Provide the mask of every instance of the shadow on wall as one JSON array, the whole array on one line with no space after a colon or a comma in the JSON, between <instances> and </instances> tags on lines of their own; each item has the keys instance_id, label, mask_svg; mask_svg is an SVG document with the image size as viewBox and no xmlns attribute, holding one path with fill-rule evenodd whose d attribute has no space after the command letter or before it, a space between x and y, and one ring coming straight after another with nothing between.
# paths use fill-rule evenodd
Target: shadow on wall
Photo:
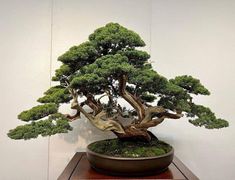
<instances>
[{"instance_id":1,"label":"shadow on wall","mask_svg":"<svg viewBox=\"0 0 235 180\"><path fill-rule=\"evenodd\" d=\"M91 143L95 141L100 140L111 138L115 138L115 135L111 132L105 132L100 130L95 127L82 115L81 114L81 118L71 123L71 125L73 128L73 130L68 133L60 134L59 133L59 138L63 139L65 141L70 144L77 144L76 152L77 151L81 151L81 149L85 150L86 146Z\"/></svg>"},{"instance_id":2,"label":"shadow on wall","mask_svg":"<svg viewBox=\"0 0 235 180\"><path fill-rule=\"evenodd\" d=\"M75 151L78 151L85 150L87 145L95 141L101 140L114 138L116 137L112 132L108 131L102 131L97 128L91 124L87 118L81 113L81 118L74 121L69 124L73 127L73 130L67 133L63 133L58 135L59 139L64 141L70 144L76 144L76 148ZM66 114L68 113L72 115L76 112L70 108L70 104L68 103L62 105L59 110L62 113ZM124 126L128 124L132 121L129 119L120 119ZM130 105L124 101L120 101L119 103L124 105L128 108L130 108ZM88 106L84 106L84 107L87 112L91 112L92 111ZM82 97L79 101L83 101Z\"/></svg>"}]
</instances>

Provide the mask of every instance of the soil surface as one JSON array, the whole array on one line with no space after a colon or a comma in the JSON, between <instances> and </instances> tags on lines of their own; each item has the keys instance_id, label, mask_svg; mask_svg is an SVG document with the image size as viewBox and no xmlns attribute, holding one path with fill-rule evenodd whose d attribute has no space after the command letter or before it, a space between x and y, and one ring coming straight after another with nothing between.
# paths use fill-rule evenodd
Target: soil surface
<instances>
[{"instance_id":1,"label":"soil surface","mask_svg":"<svg viewBox=\"0 0 235 180\"><path fill-rule=\"evenodd\" d=\"M153 139L149 142L135 141L122 141L118 139L107 139L109 140L104 140L95 142L89 145L88 148L92 151L101 154L117 157L132 157L130 158L137 157L150 157L162 155L172 150L172 147L168 144L164 142L157 139Z\"/></svg>"}]
</instances>

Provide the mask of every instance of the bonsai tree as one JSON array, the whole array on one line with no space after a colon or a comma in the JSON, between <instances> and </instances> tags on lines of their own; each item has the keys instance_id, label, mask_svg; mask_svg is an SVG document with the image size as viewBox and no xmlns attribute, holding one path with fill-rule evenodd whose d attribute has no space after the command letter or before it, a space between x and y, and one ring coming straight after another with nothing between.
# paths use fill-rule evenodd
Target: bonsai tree
<instances>
[{"instance_id":1,"label":"bonsai tree","mask_svg":"<svg viewBox=\"0 0 235 180\"><path fill-rule=\"evenodd\" d=\"M89 36L89 40L77 46L72 47L57 59L63 64L55 72L55 76L51 79L59 84L50 88L37 101L41 104L20 113L18 118L29 123L17 127L9 131L8 136L13 139L25 139L36 138L40 135L45 136L50 136L59 133L66 133L72 130L70 122L80 119L83 114L94 126L103 131L111 131L120 139L137 139L147 141L151 141L152 135L147 129L158 125L167 119L178 119L184 116L189 117L189 122L195 126L203 126L210 129L227 127L229 125L227 121L216 117L214 113L207 107L193 103L193 95L210 95L209 91L205 86L201 84L200 80L188 75L178 76L169 80L158 73L154 70L149 62L150 55L146 52L138 49L145 46L144 42L138 34L116 23L110 23L102 27L97 29ZM76 110L75 115L63 114L58 111L58 107L64 103L70 103L72 109ZM118 100L123 99L130 104L131 109L124 107ZM126 120L132 120L128 125L124 125ZM79 97L84 97L84 101Z\"/></svg>"}]
</instances>

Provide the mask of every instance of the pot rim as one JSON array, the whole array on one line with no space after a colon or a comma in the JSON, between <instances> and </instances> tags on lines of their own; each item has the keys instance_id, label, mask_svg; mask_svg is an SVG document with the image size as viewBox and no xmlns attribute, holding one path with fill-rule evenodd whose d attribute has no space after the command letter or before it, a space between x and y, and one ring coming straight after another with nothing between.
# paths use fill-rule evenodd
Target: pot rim
<instances>
[{"instance_id":1,"label":"pot rim","mask_svg":"<svg viewBox=\"0 0 235 180\"><path fill-rule=\"evenodd\" d=\"M101 157L102 158L104 158L114 160L122 160L122 161L124 160L129 161L127 160L137 161L144 160L148 160L160 158L168 156L174 153L174 149L171 145L172 148L170 152L169 150L169 152L158 156L144 157L118 157L106 155L98 153L97 153L93 151L88 148L90 144L89 144L86 149L86 154L90 154Z\"/></svg>"}]
</instances>

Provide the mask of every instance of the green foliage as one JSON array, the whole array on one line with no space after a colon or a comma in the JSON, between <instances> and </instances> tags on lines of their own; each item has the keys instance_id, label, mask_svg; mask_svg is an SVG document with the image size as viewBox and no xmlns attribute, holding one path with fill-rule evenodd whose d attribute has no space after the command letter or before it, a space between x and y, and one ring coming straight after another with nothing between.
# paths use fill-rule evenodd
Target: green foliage
<instances>
[{"instance_id":1,"label":"green foliage","mask_svg":"<svg viewBox=\"0 0 235 180\"><path fill-rule=\"evenodd\" d=\"M77 70L78 69L83 66L91 63L95 61L95 59L98 55L98 53L93 43L89 42L84 42L86 43L83 43L78 46L74 46L69 49L69 51L68 51L59 57L58 60L66 64L74 66L74 65L77 66Z\"/></svg>"},{"instance_id":2,"label":"green foliage","mask_svg":"<svg viewBox=\"0 0 235 180\"><path fill-rule=\"evenodd\" d=\"M179 86L174 84L170 82L167 82L163 88L161 88L160 92L162 95L171 96L184 96L185 94L185 93L184 89Z\"/></svg>"},{"instance_id":3,"label":"green foliage","mask_svg":"<svg viewBox=\"0 0 235 180\"><path fill-rule=\"evenodd\" d=\"M177 99L176 97L163 97L158 101L158 105L161 106L165 107L163 108L169 109L173 111L176 111L174 110L181 112L183 111L188 112L191 110L190 107L190 105L188 101L184 99L179 99L181 98Z\"/></svg>"},{"instance_id":4,"label":"green foliage","mask_svg":"<svg viewBox=\"0 0 235 180\"><path fill-rule=\"evenodd\" d=\"M130 77L128 82L137 86L138 90L138 93L142 94L143 93L147 91L147 92L152 93L156 93L160 91L165 86L167 82L166 78L165 78L157 73L157 72L151 69L147 68L137 68L130 74L129 78Z\"/></svg>"},{"instance_id":5,"label":"green foliage","mask_svg":"<svg viewBox=\"0 0 235 180\"><path fill-rule=\"evenodd\" d=\"M144 42L138 34L122 26L117 23L110 23L105 26L97 29L89 36L89 40L95 44L101 53L107 54L110 53L115 53L119 50L123 49L124 48L128 48L145 46Z\"/></svg>"},{"instance_id":6,"label":"green foliage","mask_svg":"<svg viewBox=\"0 0 235 180\"><path fill-rule=\"evenodd\" d=\"M128 63L128 59L126 57L119 54L115 54L117 55L107 55L102 57L98 59L97 59L95 63L97 64L98 68L96 72L98 74L101 76L106 77L112 76L114 77L118 77L123 74L127 74L133 71L134 69L134 67Z\"/></svg>"},{"instance_id":7,"label":"green foliage","mask_svg":"<svg viewBox=\"0 0 235 180\"><path fill-rule=\"evenodd\" d=\"M185 89L190 93L196 94L196 95L200 94L205 95L210 95L210 93L200 82L200 80L196 79L191 76L183 75L185 76L178 76L174 79L171 79L170 82L172 82L172 83L181 87Z\"/></svg>"},{"instance_id":8,"label":"green foliage","mask_svg":"<svg viewBox=\"0 0 235 180\"><path fill-rule=\"evenodd\" d=\"M99 75L92 73L94 74L86 74L78 76L75 77L72 81L70 85L72 86L70 87L77 88L82 88L85 84L86 89L88 85L92 86L93 85L102 83L102 82L106 80L102 77L98 76Z\"/></svg>"},{"instance_id":9,"label":"green foliage","mask_svg":"<svg viewBox=\"0 0 235 180\"><path fill-rule=\"evenodd\" d=\"M217 119L215 115L210 109L210 108L202 106L203 105L197 105L193 104L192 106L191 113L188 115L192 117L195 116L199 117L193 120L189 120L189 122L196 126L203 126L208 129L217 129L230 126L229 125L229 124L226 120L218 118Z\"/></svg>"},{"instance_id":10,"label":"green foliage","mask_svg":"<svg viewBox=\"0 0 235 180\"><path fill-rule=\"evenodd\" d=\"M79 89L84 92L88 92L94 94L104 93L103 92L103 87L106 85L107 81L106 79L102 77L97 75L98 74L90 73L92 74L87 74L81 75L81 74L77 76L74 78L73 79L70 84L70 87L74 88Z\"/></svg>"},{"instance_id":11,"label":"green foliage","mask_svg":"<svg viewBox=\"0 0 235 180\"><path fill-rule=\"evenodd\" d=\"M38 122L33 122L30 124L22 125L18 126L14 129L12 129L8 132L8 136L13 139L25 139L25 140L38 137L38 135L46 136L50 136L59 133L67 133L67 132L72 130L72 128L69 124L68 119L64 116L61 114L58 113L51 115L48 119L44 120L36 121Z\"/></svg>"},{"instance_id":12,"label":"green foliage","mask_svg":"<svg viewBox=\"0 0 235 180\"><path fill-rule=\"evenodd\" d=\"M73 80L71 81L70 86L74 88L78 88L81 90L85 90L90 92L94 94L101 93L103 93L105 89L112 79L117 79L120 75L124 74L128 74L130 72L134 70L134 67L128 63L128 58L119 54L115 54L117 55L107 55L102 57L98 59L92 64L83 67L78 75L74 76Z\"/></svg>"},{"instance_id":13,"label":"green foliage","mask_svg":"<svg viewBox=\"0 0 235 180\"><path fill-rule=\"evenodd\" d=\"M142 67L150 57L150 56L147 52L133 49L129 50L119 51L117 52L120 53L122 55L126 56L128 59L130 64L134 65L132 66L139 68L137 67Z\"/></svg>"},{"instance_id":14,"label":"green foliage","mask_svg":"<svg viewBox=\"0 0 235 180\"><path fill-rule=\"evenodd\" d=\"M153 102L156 98L156 96L151 94L149 94L145 92L146 93L144 93L139 97L146 102Z\"/></svg>"},{"instance_id":15,"label":"green foliage","mask_svg":"<svg viewBox=\"0 0 235 180\"><path fill-rule=\"evenodd\" d=\"M158 105L171 110L181 111L185 111L186 112L190 111L190 103L191 97L183 88L168 81L165 85L159 92L161 97L159 101L158 100Z\"/></svg>"},{"instance_id":16,"label":"green foliage","mask_svg":"<svg viewBox=\"0 0 235 180\"><path fill-rule=\"evenodd\" d=\"M88 65L81 69L81 74L82 74L92 73L104 78L113 77L113 78L117 77L116 78L123 74L127 74L133 71L134 69L134 67L128 63L128 58L119 54L115 54L117 55L107 55L102 57L98 59L92 64ZM80 74L78 75L79 77L80 75Z\"/></svg>"},{"instance_id":17,"label":"green foliage","mask_svg":"<svg viewBox=\"0 0 235 180\"><path fill-rule=\"evenodd\" d=\"M64 64L60 66L60 68L55 71L55 76L52 77L52 78L53 81L57 81L61 80L64 76L67 77L73 73L74 73L75 70L68 65Z\"/></svg>"},{"instance_id":18,"label":"green foliage","mask_svg":"<svg viewBox=\"0 0 235 180\"><path fill-rule=\"evenodd\" d=\"M208 115L214 116L214 113L209 109L211 108L205 107L201 105L192 104L191 108L191 112L193 115L192 117L196 115L196 116L201 117Z\"/></svg>"},{"instance_id":19,"label":"green foliage","mask_svg":"<svg viewBox=\"0 0 235 180\"><path fill-rule=\"evenodd\" d=\"M49 88L46 92L44 92L45 95L49 95L53 94L59 90L62 89L63 89L65 88L59 85L55 86L53 86Z\"/></svg>"},{"instance_id":20,"label":"green foliage","mask_svg":"<svg viewBox=\"0 0 235 180\"><path fill-rule=\"evenodd\" d=\"M21 112L18 116L18 118L22 120L22 121L26 121L37 120L41 118L45 117L49 115L57 112L58 110L58 105L57 105L53 103L47 103L49 104L39 105L34 107L28 110Z\"/></svg>"},{"instance_id":21,"label":"green foliage","mask_svg":"<svg viewBox=\"0 0 235 180\"><path fill-rule=\"evenodd\" d=\"M57 104L61 103L65 103L69 102L72 98L72 97L69 92L68 89L60 86L56 86L52 87L47 91L44 94L46 95L42 97L37 100L38 102L45 103L53 103Z\"/></svg>"},{"instance_id":22,"label":"green foliage","mask_svg":"<svg viewBox=\"0 0 235 180\"><path fill-rule=\"evenodd\" d=\"M208 116L203 116L205 117L198 118L194 120L189 120L189 122L196 126L201 126L199 127L203 126L208 129L218 129L226 127L230 126L229 125L229 124L226 120L218 118L219 119L215 118L212 118Z\"/></svg>"}]
</instances>

